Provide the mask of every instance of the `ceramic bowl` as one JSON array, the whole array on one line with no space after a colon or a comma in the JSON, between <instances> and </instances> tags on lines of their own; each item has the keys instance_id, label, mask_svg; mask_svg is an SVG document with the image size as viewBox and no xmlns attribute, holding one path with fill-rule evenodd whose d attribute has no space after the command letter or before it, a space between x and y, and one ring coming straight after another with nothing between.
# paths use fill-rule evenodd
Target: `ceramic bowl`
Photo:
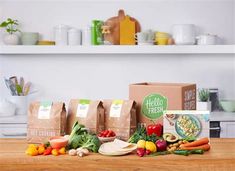
<instances>
[{"instance_id":1,"label":"ceramic bowl","mask_svg":"<svg viewBox=\"0 0 235 171\"><path fill-rule=\"evenodd\" d=\"M51 138L50 139L49 141L52 148L59 149L63 147L66 147L68 143L68 139L69 141L68 137L60 136L56 136Z\"/></svg>"},{"instance_id":2,"label":"ceramic bowl","mask_svg":"<svg viewBox=\"0 0 235 171\"><path fill-rule=\"evenodd\" d=\"M101 142L103 143L107 142L111 142L115 140L116 136L112 137L98 137Z\"/></svg>"},{"instance_id":3,"label":"ceramic bowl","mask_svg":"<svg viewBox=\"0 0 235 171\"><path fill-rule=\"evenodd\" d=\"M22 32L21 37L21 41L23 45L36 45L39 39L39 33L35 32Z\"/></svg>"},{"instance_id":4,"label":"ceramic bowl","mask_svg":"<svg viewBox=\"0 0 235 171\"><path fill-rule=\"evenodd\" d=\"M15 115L16 108L15 104L14 104L10 102L5 100L1 100L0 103L0 117L7 117Z\"/></svg>"},{"instance_id":5,"label":"ceramic bowl","mask_svg":"<svg viewBox=\"0 0 235 171\"><path fill-rule=\"evenodd\" d=\"M235 112L235 100L221 100L220 103L224 111L229 112Z\"/></svg>"}]
</instances>

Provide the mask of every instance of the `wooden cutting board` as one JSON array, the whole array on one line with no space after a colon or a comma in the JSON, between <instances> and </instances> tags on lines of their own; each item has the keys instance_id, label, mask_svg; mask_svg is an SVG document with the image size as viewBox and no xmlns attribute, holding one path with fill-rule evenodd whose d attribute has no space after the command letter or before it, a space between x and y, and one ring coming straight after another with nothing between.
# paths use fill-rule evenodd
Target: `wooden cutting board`
<instances>
[{"instance_id":1,"label":"wooden cutting board","mask_svg":"<svg viewBox=\"0 0 235 171\"><path fill-rule=\"evenodd\" d=\"M115 16L110 18L106 21L105 21L104 25L109 26L110 28L110 33L108 34L104 34L104 40L109 42L113 44L114 45L120 45L120 22L126 18L124 10L119 10L118 12L118 16ZM141 31L141 28L139 22L134 18L130 17L130 20L134 22L135 22L135 33Z\"/></svg>"},{"instance_id":2,"label":"wooden cutting board","mask_svg":"<svg viewBox=\"0 0 235 171\"><path fill-rule=\"evenodd\" d=\"M130 20L130 17L129 16L125 16L125 19L121 21L120 22L120 45L135 45L135 22Z\"/></svg>"}]
</instances>

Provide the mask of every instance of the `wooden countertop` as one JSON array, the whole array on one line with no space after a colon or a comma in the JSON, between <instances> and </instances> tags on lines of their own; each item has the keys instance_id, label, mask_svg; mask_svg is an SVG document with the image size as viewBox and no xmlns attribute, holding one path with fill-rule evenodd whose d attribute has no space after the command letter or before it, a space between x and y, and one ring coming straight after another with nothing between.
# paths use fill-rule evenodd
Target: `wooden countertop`
<instances>
[{"instance_id":1,"label":"wooden countertop","mask_svg":"<svg viewBox=\"0 0 235 171\"><path fill-rule=\"evenodd\" d=\"M81 158L74 156L65 155L55 156L28 156L24 153L27 147L26 139L0 139L0 171L7 170L11 171L14 170L29 170L33 171L40 170L45 170L49 171L54 170L58 171L63 170L132 170L166 170L173 171L183 170L192 171L196 170L223 171L230 171L235 170L235 139L211 139L211 150L203 155L192 155L188 156L170 155L150 157L143 157L141 158L134 154L130 154L125 156L114 157L104 156L97 154L91 154L88 156Z\"/></svg>"}]
</instances>

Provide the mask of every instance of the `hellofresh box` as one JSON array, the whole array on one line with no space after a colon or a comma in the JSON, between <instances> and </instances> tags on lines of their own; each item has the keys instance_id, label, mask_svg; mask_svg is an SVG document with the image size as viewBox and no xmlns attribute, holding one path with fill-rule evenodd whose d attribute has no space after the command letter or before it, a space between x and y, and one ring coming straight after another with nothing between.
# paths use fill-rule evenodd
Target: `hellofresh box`
<instances>
[{"instance_id":1,"label":"hellofresh box","mask_svg":"<svg viewBox=\"0 0 235 171\"><path fill-rule=\"evenodd\" d=\"M180 138L198 138L209 137L209 111L191 111L187 110L183 111L177 110L179 111L166 111L164 114L163 120L164 134L170 133L171 134Z\"/></svg>"},{"instance_id":2,"label":"hellofresh box","mask_svg":"<svg viewBox=\"0 0 235 171\"><path fill-rule=\"evenodd\" d=\"M163 111L168 110L196 110L196 84L180 83L154 83L146 82L142 83L131 84L129 87L129 98L137 102L137 119L139 123L144 123L148 125L152 124L152 121L163 123Z\"/></svg>"}]
</instances>

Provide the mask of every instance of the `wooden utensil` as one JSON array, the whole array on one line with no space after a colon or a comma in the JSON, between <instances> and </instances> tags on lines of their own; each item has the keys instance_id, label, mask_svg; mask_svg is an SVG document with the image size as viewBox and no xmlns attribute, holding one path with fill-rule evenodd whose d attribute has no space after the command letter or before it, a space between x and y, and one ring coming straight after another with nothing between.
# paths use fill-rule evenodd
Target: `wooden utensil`
<instances>
[{"instance_id":1,"label":"wooden utensil","mask_svg":"<svg viewBox=\"0 0 235 171\"><path fill-rule=\"evenodd\" d=\"M135 45L135 22L130 20L130 17L129 16L125 16L125 19L121 21L120 22L120 45Z\"/></svg>"},{"instance_id":2,"label":"wooden utensil","mask_svg":"<svg viewBox=\"0 0 235 171\"><path fill-rule=\"evenodd\" d=\"M114 45L120 45L120 21L124 20L125 18L125 14L124 10L119 10L118 12L118 16L116 16L109 18L106 22L105 20L104 26L106 26L111 29L109 29L110 33L108 34L104 34L104 40L109 42ZM130 20L134 22L135 22L135 33L138 32L142 31L141 30L139 22L134 18L130 17Z\"/></svg>"},{"instance_id":3,"label":"wooden utensil","mask_svg":"<svg viewBox=\"0 0 235 171\"><path fill-rule=\"evenodd\" d=\"M31 82L27 82L24 87L23 90L23 95L25 96L29 94L30 89L31 85Z\"/></svg>"}]
</instances>

